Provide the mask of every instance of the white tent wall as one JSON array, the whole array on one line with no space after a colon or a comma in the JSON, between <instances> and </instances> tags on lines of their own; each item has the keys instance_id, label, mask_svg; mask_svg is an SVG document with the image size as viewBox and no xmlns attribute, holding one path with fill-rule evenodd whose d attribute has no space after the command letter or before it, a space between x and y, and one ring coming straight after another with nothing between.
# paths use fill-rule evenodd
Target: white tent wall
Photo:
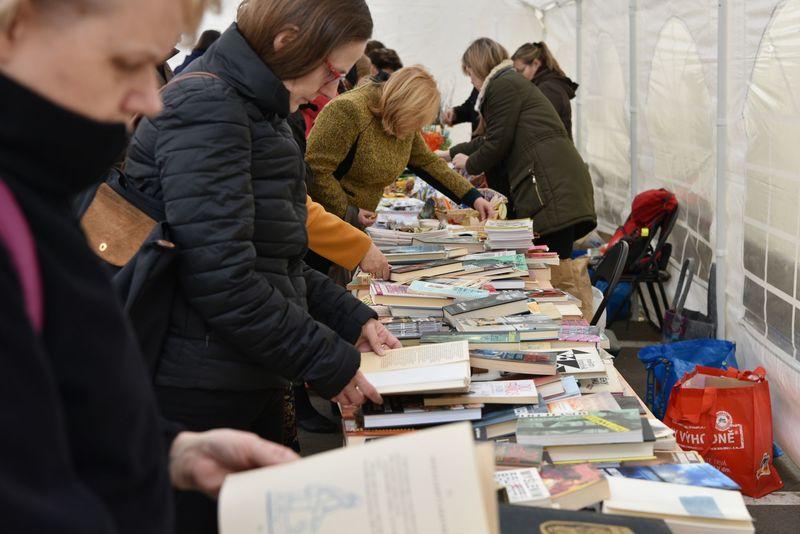
<instances>
[{"instance_id":1,"label":"white tent wall","mask_svg":"<svg viewBox=\"0 0 800 534\"><path fill-rule=\"evenodd\" d=\"M800 0L718 0L626 0L603 2L584 0L579 4L562 2L544 12L545 35L563 61L577 45L564 42L563 35L574 35L580 27L581 104L576 121L583 135L582 151L592 171L602 228L614 228L629 211L632 196L648 188L667 187L679 196L682 213L673 235L673 273L683 258L695 258L702 276L690 295L689 307L706 311L708 269L713 260L724 266L724 336L736 342L738 363L745 368L765 367L771 382L775 439L795 461L800 461L800 324L800 150L796 149L800 128ZM633 123L638 131L634 155L624 138ZM635 57L635 93L630 95L631 57ZM638 174L637 186L630 190L630 161ZM717 205L717 182L721 187L723 205ZM631 10L635 10L635 28L628 23ZM724 51L718 47L719 32L723 32ZM634 51L627 46L634 30ZM631 95L638 106L631 109Z\"/></svg>"},{"instance_id":2,"label":"white tent wall","mask_svg":"<svg viewBox=\"0 0 800 534\"><path fill-rule=\"evenodd\" d=\"M437 80L442 93L444 106L458 105L465 101L472 89L469 79L461 72L461 58L464 51L473 40L480 37L489 37L503 44L511 55L522 43L542 40L542 24L537 9L520 0L441 0L434 2L427 0L367 0L374 19L374 38L397 51L405 65L421 64L430 70ZM211 29L224 30L233 22L240 0L223 0L221 13L217 14L209 13L202 22L200 30ZM459 125L450 132L455 142L469 140L470 130L468 125ZM174 66L184 59L182 53L171 62ZM182 45L181 50L186 51L187 47Z\"/></svg>"}]
</instances>

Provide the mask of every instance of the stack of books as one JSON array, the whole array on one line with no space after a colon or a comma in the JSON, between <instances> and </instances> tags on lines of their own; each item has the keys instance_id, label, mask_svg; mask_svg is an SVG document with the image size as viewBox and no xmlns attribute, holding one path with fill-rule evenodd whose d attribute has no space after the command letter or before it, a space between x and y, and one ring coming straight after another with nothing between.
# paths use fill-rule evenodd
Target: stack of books
<instances>
[{"instance_id":1,"label":"stack of books","mask_svg":"<svg viewBox=\"0 0 800 534\"><path fill-rule=\"evenodd\" d=\"M523 249L527 251L531 246L534 237L533 230L533 223L531 219L519 219L517 220L505 220L487 221L485 228L487 235L487 248L494 250L502 250Z\"/></svg>"}]
</instances>

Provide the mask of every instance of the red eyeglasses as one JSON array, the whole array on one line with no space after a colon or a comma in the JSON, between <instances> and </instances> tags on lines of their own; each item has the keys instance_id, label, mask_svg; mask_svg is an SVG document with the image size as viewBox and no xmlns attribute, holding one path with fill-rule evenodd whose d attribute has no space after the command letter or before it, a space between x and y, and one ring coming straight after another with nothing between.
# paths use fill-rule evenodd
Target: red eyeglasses
<instances>
[{"instance_id":1,"label":"red eyeglasses","mask_svg":"<svg viewBox=\"0 0 800 534\"><path fill-rule=\"evenodd\" d=\"M326 59L324 62L324 66L326 67L327 71L324 81L324 85L327 85L335 81L340 81L346 77L342 74Z\"/></svg>"}]
</instances>

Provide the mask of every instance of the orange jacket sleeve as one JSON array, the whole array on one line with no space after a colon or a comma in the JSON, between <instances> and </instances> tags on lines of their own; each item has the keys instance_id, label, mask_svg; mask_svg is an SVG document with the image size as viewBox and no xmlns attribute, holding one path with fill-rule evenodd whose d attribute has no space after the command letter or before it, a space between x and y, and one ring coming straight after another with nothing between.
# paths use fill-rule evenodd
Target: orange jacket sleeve
<instances>
[{"instance_id":1,"label":"orange jacket sleeve","mask_svg":"<svg viewBox=\"0 0 800 534\"><path fill-rule=\"evenodd\" d=\"M370 237L366 234L333 214L326 211L323 206L307 196L307 202L308 216L306 225L308 233L309 248L321 256L349 270L353 270L362 260L372 244Z\"/></svg>"}]
</instances>

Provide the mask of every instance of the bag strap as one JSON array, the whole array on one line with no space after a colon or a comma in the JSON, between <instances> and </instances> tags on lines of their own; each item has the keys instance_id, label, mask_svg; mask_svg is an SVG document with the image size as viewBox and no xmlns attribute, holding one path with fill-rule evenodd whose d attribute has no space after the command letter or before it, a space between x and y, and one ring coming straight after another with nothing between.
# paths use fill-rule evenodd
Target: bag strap
<instances>
[{"instance_id":1,"label":"bag strap","mask_svg":"<svg viewBox=\"0 0 800 534\"><path fill-rule=\"evenodd\" d=\"M44 316L44 301L41 274L32 233L22 210L5 182L0 179L0 242L9 252L12 265L16 271L24 297L26 313L35 333L40 334L43 328Z\"/></svg>"}]
</instances>

